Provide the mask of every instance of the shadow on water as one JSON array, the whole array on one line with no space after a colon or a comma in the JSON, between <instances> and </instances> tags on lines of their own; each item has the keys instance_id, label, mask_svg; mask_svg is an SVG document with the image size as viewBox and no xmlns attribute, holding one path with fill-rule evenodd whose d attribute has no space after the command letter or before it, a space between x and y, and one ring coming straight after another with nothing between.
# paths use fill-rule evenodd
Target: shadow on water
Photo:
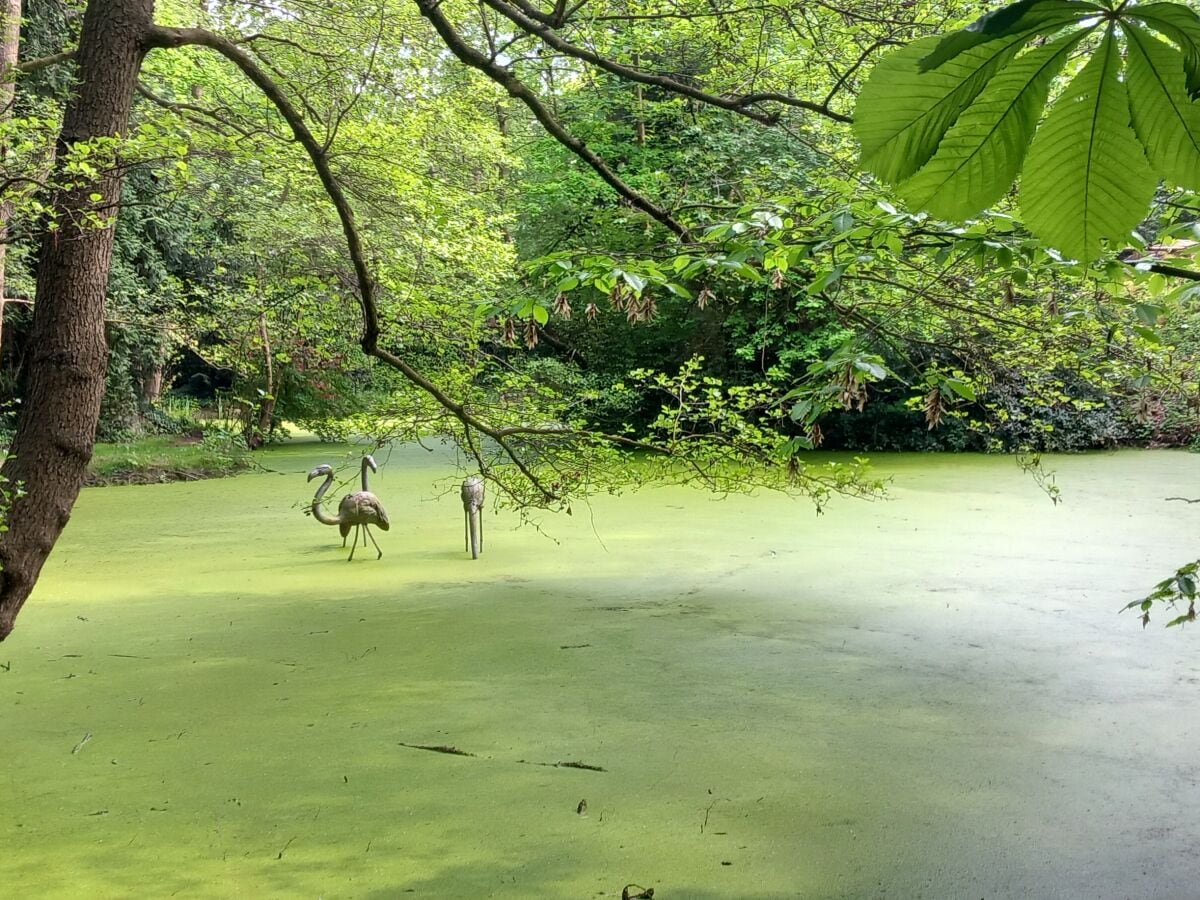
<instances>
[{"instance_id":1,"label":"shadow on water","mask_svg":"<svg viewBox=\"0 0 1200 900\"><path fill-rule=\"evenodd\" d=\"M295 512L310 486L265 474L203 484L88 491L14 638L0 649L1 733L8 757L0 879L19 896L619 897L625 883L655 886L657 898L1188 896L1200 866L1176 848L1200 830L1196 781L1175 750L1196 745L1194 698L1178 684L1200 680L1187 640L1114 615L1122 599L1186 556L1187 537L1148 500L1195 482L1196 456L1124 455L1067 461L1068 509L1053 510L1004 460L897 459L894 502L836 506L823 518L778 497L713 502L686 491L653 491L594 504L603 548L584 522L555 522L557 545L495 516L487 555L474 563L463 553L458 498L427 499L446 461L396 455L374 484L396 523L381 539L386 556L346 562L338 537ZM325 447L287 456L301 472ZM1111 494L1112 482L1141 484L1140 494Z\"/></svg>"}]
</instances>

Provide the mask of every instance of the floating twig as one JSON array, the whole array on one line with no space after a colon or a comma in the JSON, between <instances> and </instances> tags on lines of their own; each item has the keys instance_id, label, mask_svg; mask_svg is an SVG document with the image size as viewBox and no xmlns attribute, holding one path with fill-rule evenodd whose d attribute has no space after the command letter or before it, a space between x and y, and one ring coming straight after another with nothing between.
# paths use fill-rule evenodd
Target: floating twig
<instances>
[{"instance_id":1,"label":"floating twig","mask_svg":"<svg viewBox=\"0 0 1200 900\"><path fill-rule=\"evenodd\" d=\"M536 766L580 769L589 771L606 772L607 770L603 767L578 761L561 761L552 763L523 760L518 760L518 764L536 765Z\"/></svg>"},{"instance_id":2,"label":"floating twig","mask_svg":"<svg viewBox=\"0 0 1200 900\"><path fill-rule=\"evenodd\" d=\"M72 754L76 754L93 738L92 732L87 731L80 741L75 745L71 752Z\"/></svg>"},{"instance_id":3,"label":"floating twig","mask_svg":"<svg viewBox=\"0 0 1200 900\"><path fill-rule=\"evenodd\" d=\"M444 754L471 757L476 757L476 754L462 750L456 747L445 745L419 745L402 742L398 742L399 746L408 748L440 753Z\"/></svg>"}]
</instances>

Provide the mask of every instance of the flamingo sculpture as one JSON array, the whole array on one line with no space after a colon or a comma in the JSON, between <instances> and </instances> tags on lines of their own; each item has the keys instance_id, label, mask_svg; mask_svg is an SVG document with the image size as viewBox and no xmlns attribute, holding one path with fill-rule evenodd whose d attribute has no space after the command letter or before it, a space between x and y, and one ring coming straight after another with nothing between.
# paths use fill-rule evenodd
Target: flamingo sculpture
<instances>
[{"instance_id":1,"label":"flamingo sculpture","mask_svg":"<svg viewBox=\"0 0 1200 900\"><path fill-rule=\"evenodd\" d=\"M484 479L478 475L468 477L463 483L460 494L464 508L466 549L470 550L472 554L472 559L477 559L483 548L482 510L484 502Z\"/></svg>"},{"instance_id":2,"label":"flamingo sculpture","mask_svg":"<svg viewBox=\"0 0 1200 900\"><path fill-rule=\"evenodd\" d=\"M369 537L378 552L377 560L382 557L382 551L368 527L374 525L385 531L389 530L390 524L387 514L381 502L368 488L368 470L377 471L377 466L372 456L366 454L362 461L362 490L347 495L340 502L337 515L332 516L325 512L321 505L322 499L334 481L334 470L329 464L322 464L309 473L308 482L324 474L325 479L314 496L312 504L312 514L321 524L338 525L344 546L352 525L356 529L348 561L352 561L358 542L360 528L364 536L363 546Z\"/></svg>"}]
</instances>

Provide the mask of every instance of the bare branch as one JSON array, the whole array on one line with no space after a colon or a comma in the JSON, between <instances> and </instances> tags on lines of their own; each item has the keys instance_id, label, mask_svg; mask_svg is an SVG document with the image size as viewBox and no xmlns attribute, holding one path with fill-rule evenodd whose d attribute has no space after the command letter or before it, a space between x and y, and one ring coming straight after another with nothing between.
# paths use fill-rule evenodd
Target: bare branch
<instances>
[{"instance_id":1,"label":"bare branch","mask_svg":"<svg viewBox=\"0 0 1200 900\"><path fill-rule=\"evenodd\" d=\"M564 54L589 63L627 80L654 86L714 107L732 111L767 125L774 125L779 119L778 113L766 113L752 108L758 103L769 101L804 109L841 122L851 122L851 117L832 111L827 105L800 99L777 93L763 93L744 95L714 95L667 76L650 74L621 64L565 40L549 25L536 21L503 0L482 0L488 5L528 33L535 35L546 44ZM423 12L430 0L419 0Z\"/></svg>"},{"instance_id":2,"label":"bare branch","mask_svg":"<svg viewBox=\"0 0 1200 900\"><path fill-rule=\"evenodd\" d=\"M633 206L641 210L682 238L688 238L688 231L666 211L633 189L615 174L602 159L582 141L567 131L528 86L523 83L510 71L469 46L456 31L441 11L437 0L417 0L421 13L432 23L447 46L461 62L482 72L527 106L542 125L554 138L581 158L607 183Z\"/></svg>"},{"instance_id":3,"label":"bare branch","mask_svg":"<svg viewBox=\"0 0 1200 900\"><path fill-rule=\"evenodd\" d=\"M874 41L862 51L856 61L840 75L831 89L822 102L826 107L830 103L847 82L862 66L873 53L885 46L891 46L900 42L890 39L879 39Z\"/></svg>"},{"instance_id":4,"label":"bare branch","mask_svg":"<svg viewBox=\"0 0 1200 900\"><path fill-rule=\"evenodd\" d=\"M21 62L14 67L15 71L22 73L32 73L75 58L78 53L78 49L71 49L47 56Z\"/></svg>"},{"instance_id":5,"label":"bare branch","mask_svg":"<svg viewBox=\"0 0 1200 900\"><path fill-rule=\"evenodd\" d=\"M256 33L238 38L235 43L252 45L256 42L263 41L272 42L298 50L303 54L321 59L328 63L333 64L338 60L334 53L324 53L289 39L265 33Z\"/></svg>"},{"instance_id":6,"label":"bare branch","mask_svg":"<svg viewBox=\"0 0 1200 900\"><path fill-rule=\"evenodd\" d=\"M1181 278L1187 280L1200 282L1200 271L1187 269L1162 263L1147 263L1143 261L1127 261L1137 268L1171 277Z\"/></svg>"},{"instance_id":7,"label":"bare branch","mask_svg":"<svg viewBox=\"0 0 1200 900\"><path fill-rule=\"evenodd\" d=\"M697 19L734 17L752 12L759 12L769 14L777 14L781 12L781 7L769 4L765 5L755 4L727 9L697 10L693 11L679 10L663 11L648 13L612 13L587 17L588 21L599 22L615 21L622 22L667 20L666 19L691 21ZM513 0L513 4L528 12L528 4L522 0Z\"/></svg>"},{"instance_id":8,"label":"bare branch","mask_svg":"<svg viewBox=\"0 0 1200 900\"><path fill-rule=\"evenodd\" d=\"M251 132L221 114L216 110L188 103L169 100L156 94L139 81L137 89L139 95L166 110L182 115L189 113L195 114L186 117L196 122L198 117L207 118L220 125L237 132L248 139L252 136ZM212 124L201 121L200 125Z\"/></svg>"},{"instance_id":9,"label":"bare branch","mask_svg":"<svg viewBox=\"0 0 1200 900\"><path fill-rule=\"evenodd\" d=\"M329 127L324 146L326 153L331 148L345 119L358 103L365 92L375 70L379 49L382 42L385 23L385 7L381 5L378 25L371 45L367 67L361 79L359 90L354 93L349 101L337 114L331 127Z\"/></svg>"}]
</instances>

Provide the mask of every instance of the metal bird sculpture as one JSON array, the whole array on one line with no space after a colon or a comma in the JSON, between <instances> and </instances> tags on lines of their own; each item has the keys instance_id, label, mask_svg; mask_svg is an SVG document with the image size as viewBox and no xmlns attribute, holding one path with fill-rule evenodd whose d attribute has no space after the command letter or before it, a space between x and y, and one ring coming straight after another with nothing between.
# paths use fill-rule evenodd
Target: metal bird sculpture
<instances>
[{"instance_id":1,"label":"metal bird sculpture","mask_svg":"<svg viewBox=\"0 0 1200 900\"><path fill-rule=\"evenodd\" d=\"M484 480L480 475L469 476L463 483L460 494L464 508L466 549L470 550L473 559L477 559L483 548L482 510L484 502Z\"/></svg>"},{"instance_id":2,"label":"metal bird sculpture","mask_svg":"<svg viewBox=\"0 0 1200 900\"><path fill-rule=\"evenodd\" d=\"M317 467L309 473L308 480L324 475L325 480L318 489L312 501L312 514L321 524L338 525L344 546L352 525L355 529L354 541L347 561L352 561L358 542L360 528L364 536L363 545L369 537L378 552L377 559L382 557L382 551L368 527L374 525L385 531L389 530L390 524L386 511L380 501L368 488L368 470L377 471L377 465L371 455L365 455L362 462L362 490L347 495L340 501L337 516L330 516L321 506L322 499L334 481L334 470L330 465L324 464Z\"/></svg>"}]
</instances>

